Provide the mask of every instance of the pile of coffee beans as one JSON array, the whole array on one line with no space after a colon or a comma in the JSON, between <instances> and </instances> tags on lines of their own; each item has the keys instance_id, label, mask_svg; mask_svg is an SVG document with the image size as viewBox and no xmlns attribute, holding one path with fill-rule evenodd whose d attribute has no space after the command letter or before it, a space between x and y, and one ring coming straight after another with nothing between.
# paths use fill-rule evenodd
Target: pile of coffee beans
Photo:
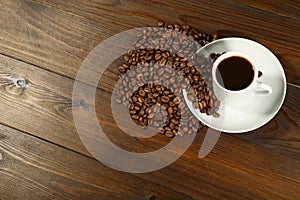
<instances>
[{"instance_id":1,"label":"pile of coffee beans","mask_svg":"<svg viewBox=\"0 0 300 200\"><path fill-rule=\"evenodd\" d=\"M156 27L146 28L138 34L139 39L133 43L133 49L123 56L123 62L118 69L122 77L133 68L138 72L123 79L119 90L119 94L116 102L128 106L131 117L133 121L140 126L145 128L150 125L158 128L162 120L166 117L165 126L158 132L169 137L180 135L189 134L197 132L203 125L191 114L189 118L184 118L186 112L190 112L185 103L179 100L182 96L182 91L189 84L191 89L187 91L188 99L192 102L193 106L201 112L215 117L219 117L218 111L220 103L212 92L212 83L211 70L214 60L221 55L212 53L208 58L194 53L204 45L218 38L217 35L212 35L204 33L199 33L187 25L172 24L167 25L163 22L158 22ZM179 124L185 119L188 125L179 131ZM144 83L140 86L132 94L131 89L136 87L137 81ZM161 84L153 84L153 82L159 82L160 79L166 80ZM166 112L163 112L156 106L157 104L163 107ZM183 35L187 37L178 37L178 34Z\"/></svg>"}]
</instances>

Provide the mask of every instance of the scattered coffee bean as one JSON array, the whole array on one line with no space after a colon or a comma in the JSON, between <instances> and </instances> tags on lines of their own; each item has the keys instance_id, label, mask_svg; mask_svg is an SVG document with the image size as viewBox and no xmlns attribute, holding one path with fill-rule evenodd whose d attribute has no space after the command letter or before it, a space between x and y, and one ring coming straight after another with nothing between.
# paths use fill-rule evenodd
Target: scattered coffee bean
<instances>
[{"instance_id":1,"label":"scattered coffee bean","mask_svg":"<svg viewBox=\"0 0 300 200\"><path fill-rule=\"evenodd\" d=\"M202 55L194 54L200 47L214 40L218 39L218 35L212 35L195 31L191 26L187 25L171 24L167 25L162 21L157 23L157 26L166 30L163 32L157 28L146 28L143 32L139 34L140 39L134 42L134 50L129 51L123 58L123 63L119 68L120 75L124 75L129 70L136 68L140 71L137 77L131 77L123 81L119 96L115 101L126 106L129 101L129 112L135 123L143 127L150 125L157 127L164 123L162 120L166 118L166 126L160 129L159 133L171 138L177 135L183 136L185 134L189 134L197 132L203 125L193 116L189 119L184 119L180 118L190 111L185 104L179 101L182 97L182 91L176 89L176 93L181 95L181 97L175 96L174 91L170 91L167 87L153 84L146 84L151 79L147 78L152 76L154 80L165 79L165 84L174 88L179 88L190 83L192 90L188 94L188 99L192 102L194 107L199 109L201 113L205 113L219 118L218 112L220 103L212 92L212 85L211 70L213 63L221 54L217 53L211 53L207 59ZM190 42L187 40L178 40L177 35L170 31L170 29L179 32L193 39L198 42ZM128 94L128 88L133 88L136 84L136 79L144 81L145 85L141 86L132 94ZM188 123L188 127L184 127L178 133L180 121L184 120ZM183 78L176 79L172 70L176 70ZM156 44L163 44L166 49L155 49ZM195 58L195 63L188 61L192 56ZM161 111L156 105L158 103L165 112ZM178 106L182 103L181 110Z\"/></svg>"},{"instance_id":2,"label":"scattered coffee bean","mask_svg":"<svg viewBox=\"0 0 300 200\"><path fill-rule=\"evenodd\" d=\"M161 21L157 23L157 24L158 27L162 27L166 24L162 21Z\"/></svg>"}]
</instances>

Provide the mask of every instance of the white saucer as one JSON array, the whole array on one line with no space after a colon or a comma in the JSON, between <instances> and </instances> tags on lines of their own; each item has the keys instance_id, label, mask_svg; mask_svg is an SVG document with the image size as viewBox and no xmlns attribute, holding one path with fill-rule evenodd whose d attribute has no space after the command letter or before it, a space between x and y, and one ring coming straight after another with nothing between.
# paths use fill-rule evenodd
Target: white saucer
<instances>
[{"instance_id":1,"label":"white saucer","mask_svg":"<svg viewBox=\"0 0 300 200\"><path fill-rule=\"evenodd\" d=\"M217 40L201 48L197 53L203 54L207 57L211 52L218 53L233 51L242 52L253 58L259 67L259 71L263 71L263 76L258 80L271 86L273 90L271 94L267 95L257 95L249 97L249 101L233 108L232 107L224 106L221 101L220 112L220 118L215 118L202 113L198 109L194 109L191 103L187 98L187 94L183 90L184 97L187 104L192 113L203 123L210 127L219 131L230 133L241 133L251 131L264 125L270 121L277 113L283 104L286 93L286 79L284 71L280 63L274 54L265 47L258 43L244 38L225 38L223 39Z\"/></svg>"}]
</instances>

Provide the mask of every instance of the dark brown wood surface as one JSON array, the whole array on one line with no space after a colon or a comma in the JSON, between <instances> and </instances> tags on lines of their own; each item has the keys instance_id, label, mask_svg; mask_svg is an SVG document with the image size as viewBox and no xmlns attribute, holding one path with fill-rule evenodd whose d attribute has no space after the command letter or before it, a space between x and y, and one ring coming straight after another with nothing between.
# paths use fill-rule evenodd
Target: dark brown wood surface
<instances>
[{"instance_id":1,"label":"dark brown wood surface","mask_svg":"<svg viewBox=\"0 0 300 200\"><path fill-rule=\"evenodd\" d=\"M86 1L66 0L0 0L0 168L0 200L13 199L300 199L300 104L300 2L296 0L255 1L247 0L203 1L190 0L186 1L130 1L100 0ZM233 36L245 37L258 41L270 49L277 55L283 66L288 80L287 95L283 106L274 119L260 129L244 134L223 134L210 154L202 160L197 157L206 129L200 131L192 145L182 157L166 168L151 173L133 174L118 171L110 168L94 159L82 144L77 134L72 115L72 90L77 71L85 57L97 44L115 34L132 28L155 25L158 20L163 20L169 23L189 24L198 30L211 33L219 33L222 37ZM137 139L124 134L119 130L111 116L110 103L111 92L117 80L117 69L111 66L99 84L96 95L96 106L99 122L105 125L105 132L112 141L119 146L130 151L143 152L157 149L168 143L169 139L159 135L148 139ZM85 109L89 104L80 103L80 99L74 99L79 102L74 109ZM20 87L20 81L26 87ZM88 77L84 82L89 83Z\"/></svg>"}]
</instances>

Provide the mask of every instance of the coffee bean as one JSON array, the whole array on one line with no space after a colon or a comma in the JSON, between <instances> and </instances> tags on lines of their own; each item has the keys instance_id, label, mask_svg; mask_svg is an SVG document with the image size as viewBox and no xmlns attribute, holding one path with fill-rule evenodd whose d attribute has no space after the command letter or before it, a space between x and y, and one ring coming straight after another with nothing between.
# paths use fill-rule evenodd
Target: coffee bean
<instances>
[{"instance_id":1,"label":"coffee bean","mask_svg":"<svg viewBox=\"0 0 300 200\"><path fill-rule=\"evenodd\" d=\"M207 104L205 100L202 100L201 102L203 106L203 108L206 108L207 106Z\"/></svg>"},{"instance_id":2,"label":"coffee bean","mask_svg":"<svg viewBox=\"0 0 300 200\"><path fill-rule=\"evenodd\" d=\"M139 90L139 95L143 97L147 94L146 93L144 90Z\"/></svg>"},{"instance_id":3,"label":"coffee bean","mask_svg":"<svg viewBox=\"0 0 300 200\"><path fill-rule=\"evenodd\" d=\"M201 110L203 110L204 106L203 106L202 102L198 102L199 108Z\"/></svg>"},{"instance_id":4,"label":"coffee bean","mask_svg":"<svg viewBox=\"0 0 300 200\"><path fill-rule=\"evenodd\" d=\"M208 115L212 115L213 113L211 109L206 109L206 114Z\"/></svg>"},{"instance_id":5,"label":"coffee bean","mask_svg":"<svg viewBox=\"0 0 300 200\"><path fill-rule=\"evenodd\" d=\"M164 129L160 129L159 133L163 135L165 134L165 130Z\"/></svg>"},{"instance_id":6,"label":"coffee bean","mask_svg":"<svg viewBox=\"0 0 300 200\"><path fill-rule=\"evenodd\" d=\"M143 122L144 118L142 116L140 117L139 118L139 122Z\"/></svg>"},{"instance_id":7,"label":"coffee bean","mask_svg":"<svg viewBox=\"0 0 300 200\"><path fill-rule=\"evenodd\" d=\"M170 38L171 36L171 32L166 32L161 35L163 39L164 38Z\"/></svg>"},{"instance_id":8,"label":"coffee bean","mask_svg":"<svg viewBox=\"0 0 300 200\"><path fill-rule=\"evenodd\" d=\"M120 66L119 68L119 72L122 74L124 74L126 70L123 66Z\"/></svg>"},{"instance_id":9,"label":"coffee bean","mask_svg":"<svg viewBox=\"0 0 300 200\"><path fill-rule=\"evenodd\" d=\"M159 127L158 121L151 121L154 119L163 120L168 112L166 122L168 126L160 130L160 134L165 134L170 136L179 135L190 134L199 127L191 125L191 129L183 129L179 134L179 122L189 111L185 104L180 101L179 97L175 96L174 92L181 94L181 88L187 84L191 84L193 91L188 93L188 98L192 101L195 108L200 109L201 113L211 114L215 117L219 116L218 112L220 103L211 91L212 85L211 71L212 65L215 59L222 54L210 54L209 58L199 55L193 53L203 45L207 44L213 40L218 39L218 35L212 35L204 33L199 33L188 25L171 24L166 26L163 21L157 23L157 27L166 27L166 31L162 33L158 28L146 28L138 34L139 39L132 44L138 49L130 51L122 57L124 63L119 66L120 78L128 71L137 68L138 75L130 75L123 80L123 85L120 89L119 96L116 100L117 103L123 103L125 106L129 100L129 112L133 120L139 125L144 127L150 124ZM145 82L152 80L159 81L160 79L164 79L164 86L148 84L141 87L131 95L129 91L137 85L137 80ZM197 41L198 47L186 40L178 40L177 35L167 29L172 29L186 35L193 40ZM162 49L154 49L159 43L167 49L171 49L170 52ZM173 78L174 73L171 68L175 70L180 74L180 78ZM160 104L165 111L158 112L160 108L154 104ZM193 56L197 62L190 62L188 58ZM171 86L176 89L172 92L167 88ZM193 117L188 120L190 125ZM184 109L178 109L179 104ZM153 46L146 49L145 46ZM187 54L190 57L182 57ZM198 121L194 118L198 125Z\"/></svg>"},{"instance_id":10,"label":"coffee bean","mask_svg":"<svg viewBox=\"0 0 300 200\"><path fill-rule=\"evenodd\" d=\"M169 114L173 113L173 107L172 106L168 107L168 110L167 110Z\"/></svg>"},{"instance_id":11,"label":"coffee bean","mask_svg":"<svg viewBox=\"0 0 300 200\"><path fill-rule=\"evenodd\" d=\"M136 105L134 108L137 112L138 111L140 110L140 107Z\"/></svg>"},{"instance_id":12,"label":"coffee bean","mask_svg":"<svg viewBox=\"0 0 300 200\"><path fill-rule=\"evenodd\" d=\"M188 30L190 30L192 28L188 25L183 25L182 28Z\"/></svg>"},{"instance_id":13,"label":"coffee bean","mask_svg":"<svg viewBox=\"0 0 300 200\"><path fill-rule=\"evenodd\" d=\"M176 105L180 103L180 101L179 97L175 97L173 100L174 104Z\"/></svg>"},{"instance_id":14,"label":"coffee bean","mask_svg":"<svg viewBox=\"0 0 300 200\"><path fill-rule=\"evenodd\" d=\"M168 103L167 105L166 103L161 106L165 109L169 108L168 107Z\"/></svg>"},{"instance_id":15,"label":"coffee bean","mask_svg":"<svg viewBox=\"0 0 300 200\"><path fill-rule=\"evenodd\" d=\"M213 40L216 40L220 37L216 34L213 35Z\"/></svg>"},{"instance_id":16,"label":"coffee bean","mask_svg":"<svg viewBox=\"0 0 300 200\"><path fill-rule=\"evenodd\" d=\"M129 114L130 113L132 115L136 114L136 110L130 110Z\"/></svg>"},{"instance_id":17,"label":"coffee bean","mask_svg":"<svg viewBox=\"0 0 300 200\"><path fill-rule=\"evenodd\" d=\"M153 56L151 55L147 55L143 58L147 61L151 60Z\"/></svg>"},{"instance_id":18,"label":"coffee bean","mask_svg":"<svg viewBox=\"0 0 300 200\"><path fill-rule=\"evenodd\" d=\"M159 63L160 66L165 66L167 61L165 58L164 58L160 60Z\"/></svg>"},{"instance_id":19,"label":"coffee bean","mask_svg":"<svg viewBox=\"0 0 300 200\"><path fill-rule=\"evenodd\" d=\"M192 126L192 131L195 133L197 133L198 129L198 127L196 126Z\"/></svg>"},{"instance_id":20,"label":"coffee bean","mask_svg":"<svg viewBox=\"0 0 300 200\"><path fill-rule=\"evenodd\" d=\"M174 133L171 131L166 131L165 134L168 138L173 138L174 137Z\"/></svg>"},{"instance_id":21,"label":"coffee bean","mask_svg":"<svg viewBox=\"0 0 300 200\"><path fill-rule=\"evenodd\" d=\"M129 55L124 55L123 58L124 61L127 62L128 62L130 58Z\"/></svg>"},{"instance_id":22,"label":"coffee bean","mask_svg":"<svg viewBox=\"0 0 300 200\"><path fill-rule=\"evenodd\" d=\"M121 104L122 102L122 100L118 98L117 97L115 101L117 102L115 103Z\"/></svg>"},{"instance_id":23,"label":"coffee bean","mask_svg":"<svg viewBox=\"0 0 300 200\"><path fill-rule=\"evenodd\" d=\"M157 24L158 27L162 27L166 24L162 21L159 21Z\"/></svg>"},{"instance_id":24,"label":"coffee bean","mask_svg":"<svg viewBox=\"0 0 300 200\"><path fill-rule=\"evenodd\" d=\"M220 101L216 101L215 103L215 107L219 107L220 105Z\"/></svg>"},{"instance_id":25,"label":"coffee bean","mask_svg":"<svg viewBox=\"0 0 300 200\"><path fill-rule=\"evenodd\" d=\"M131 115L132 119L137 120L139 119L139 116L137 115L132 115L132 117Z\"/></svg>"},{"instance_id":26,"label":"coffee bean","mask_svg":"<svg viewBox=\"0 0 300 200\"><path fill-rule=\"evenodd\" d=\"M213 112L213 117L218 118L220 117L220 114L215 112L214 114Z\"/></svg>"},{"instance_id":27,"label":"coffee bean","mask_svg":"<svg viewBox=\"0 0 300 200\"><path fill-rule=\"evenodd\" d=\"M156 55L155 53L155 60L157 61L161 59L162 58L161 54L157 53Z\"/></svg>"},{"instance_id":28,"label":"coffee bean","mask_svg":"<svg viewBox=\"0 0 300 200\"><path fill-rule=\"evenodd\" d=\"M204 99L207 101L211 98L210 97L209 95L205 95Z\"/></svg>"},{"instance_id":29,"label":"coffee bean","mask_svg":"<svg viewBox=\"0 0 300 200\"><path fill-rule=\"evenodd\" d=\"M144 105L140 102L136 102L136 106L141 107Z\"/></svg>"},{"instance_id":30,"label":"coffee bean","mask_svg":"<svg viewBox=\"0 0 300 200\"><path fill-rule=\"evenodd\" d=\"M161 101L165 103L169 102L170 101L170 97L166 96L162 96Z\"/></svg>"},{"instance_id":31,"label":"coffee bean","mask_svg":"<svg viewBox=\"0 0 300 200\"><path fill-rule=\"evenodd\" d=\"M194 102L196 99L194 95L190 94L188 94L188 100L192 102Z\"/></svg>"},{"instance_id":32,"label":"coffee bean","mask_svg":"<svg viewBox=\"0 0 300 200\"><path fill-rule=\"evenodd\" d=\"M175 124L171 122L169 125L169 126L171 129L172 130L176 129L175 128Z\"/></svg>"},{"instance_id":33,"label":"coffee bean","mask_svg":"<svg viewBox=\"0 0 300 200\"><path fill-rule=\"evenodd\" d=\"M167 90L163 92L164 97L165 96L167 96L171 93Z\"/></svg>"},{"instance_id":34,"label":"coffee bean","mask_svg":"<svg viewBox=\"0 0 300 200\"><path fill-rule=\"evenodd\" d=\"M213 103L212 99L209 99L208 103L208 107L212 108L213 107Z\"/></svg>"},{"instance_id":35,"label":"coffee bean","mask_svg":"<svg viewBox=\"0 0 300 200\"><path fill-rule=\"evenodd\" d=\"M171 120L171 124L172 123L176 125L180 123L179 122L176 118L172 118Z\"/></svg>"}]
</instances>

